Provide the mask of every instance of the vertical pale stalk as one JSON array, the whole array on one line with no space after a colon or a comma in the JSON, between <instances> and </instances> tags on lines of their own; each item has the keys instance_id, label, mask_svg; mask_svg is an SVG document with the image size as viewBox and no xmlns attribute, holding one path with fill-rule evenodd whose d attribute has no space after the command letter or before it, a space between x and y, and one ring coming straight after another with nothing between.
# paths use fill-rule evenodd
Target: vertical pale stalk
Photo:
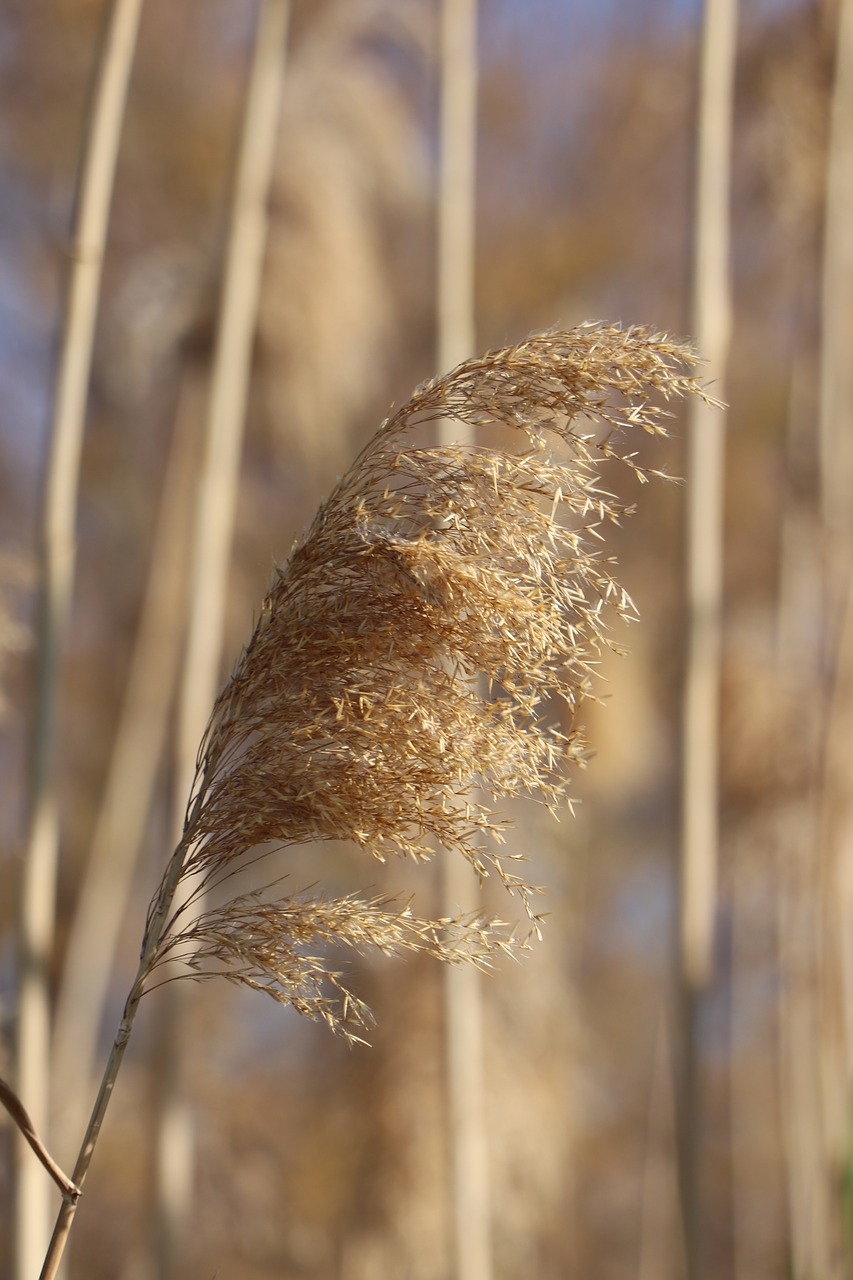
<instances>
[{"instance_id":1,"label":"vertical pale stalk","mask_svg":"<svg viewBox=\"0 0 853 1280\"><path fill-rule=\"evenodd\" d=\"M777 1027L780 1132L787 1194L788 1240L793 1275L828 1274L830 1205L825 1152L818 1045L820 1040L818 988L820 911L820 856L816 790L820 751L820 708L822 696L822 645L811 620L821 615L820 528L814 504L804 501L803 469L810 474L817 443L812 400L808 393L803 358L793 361L789 393L786 465L792 479L782 515L777 626L777 673L783 708L800 703L817 709L799 725L802 783L800 791L783 804L776 819L775 844L776 943L779 980ZM782 761L789 748L790 715L780 715L776 743L777 758Z\"/></svg>"},{"instance_id":2,"label":"vertical pale stalk","mask_svg":"<svg viewBox=\"0 0 853 1280\"><path fill-rule=\"evenodd\" d=\"M58 1150L81 1131L91 1099L99 1032L119 938L125 917L133 876L163 752L175 688L183 632L182 603L186 592L187 492L195 459L199 392L199 376L188 369L181 382L170 453L166 465L146 587L122 705L89 856L71 928L56 1011L52 1070L58 1101Z\"/></svg>"},{"instance_id":3,"label":"vertical pale stalk","mask_svg":"<svg viewBox=\"0 0 853 1280\"><path fill-rule=\"evenodd\" d=\"M233 537L246 404L268 222L267 202L273 168L284 67L284 45L290 6L289 0L263 0L260 9L238 156L220 307L216 334L208 416L198 489L192 552L187 649L181 689L179 718L181 774L176 781L181 810L192 783L197 748L219 685L228 573Z\"/></svg>"},{"instance_id":4,"label":"vertical pale stalk","mask_svg":"<svg viewBox=\"0 0 853 1280\"><path fill-rule=\"evenodd\" d=\"M849 222L853 200L853 12L852 0L838 0L836 65L831 109L821 290L820 396L818 413L822 509L827 540L842 542L842 569L848 568L849 544L853 527L853 495L850 490L853 473L853 441L848 414L853 397L853 364L850 357L851 323L851 283L853 279L853 233Z\"/></svg>"},{"instance_id":5,"label":"vertical pale stalk","mask_svg":"<svg viewBox=\"0 0 853 1280\"><path fill-rule=\"evenodd\" d=\"M477 69L477 0L443 0L441 14L440 180L438 211L438 317L437 356L440 373L450 369L473 353L475 341L475 241ZM445 1005L445 1039L452 1210L454 1273L458 1280L489 1280L493 1273L488 1149L483 1082L483 1003L481 977L474 966L447 966L444 973ZM471 909L477 889L470 869L461 858L449 857L443 860L444 909L450 917ZM473 430L460 423L441 422L438 434L441 444L473 443Z\"/></svg>"},{"instance_id":6,"label":"vertical pale stalk","mask_svg":"<svg viewBox=\"0 0 853 1280\"><path fill-rule=\"evenodd\" d=\"M853 455L848 434L853 392L849 353L853 332L853 248L849 212L853 191L853 3L839 0L825 16L835 26L836 56L830 119L822 258L817 439L792 440L788 452L803 458L816 449L821 483L819 511L803 516L786 504L782 551L783 591L780 602L779 664L789 695L814 707L817 713L803 726L803 754L808 770L797 840L792 839L790 819L780 833L780 965L782 976L779 1022L792 1262L796 1275L840 1275L844 1226L839 1211L839 1177L849 1154L852 1052L849 1006L853 989L849 935L851 918L850 813L847 784L853 672L853 611L851 607L851 548L853 540ZM803 629L801 618L820 618L821 626Z\"/></svg>"},{"instance_id":7,"label":"vertical pale stalk","mask_svg":"<svg viewBox=\"0 0 853 1280\"><path fill-rule=\"evenodd\" d=\"M475 345L475 237L477 87L477 0L443 0L441 18L440 162L438 216L438 317L437 356L440 373L446 372L471 355ZM458 442L463 423L445 424L446 443Z\"/></svg>"},{"instance_id":8,"label":"vertical pale stalk","mask_svg":"<svg viewBox=\"0 0 853 1280\"><path fill-rule=\"evenodd\" d=\"M174 839L179 841L186 799L192 787L197 751L219 687L228 579L234 530L246 406L268 222L267 205L273 170L284 69L284 48L290 8L289 0L264 0L260 8L237 161L207 419L192 538L186 650L180 688L176 753ZM160 1275L173 1273L180 1227L189 1199L191 1126L179 1071L181 1017L174 1004L184 1002L185 992L173 987L164 994L172 1007L164 1010L167 1031L161 1042L161 1060L167 1087L162 1091L158 1120L158 1239Z\"/></svg>"},{"instance_id":9,"label":"vertical pale stalk","mask_svg":"<svg viewBox=\"0 0 853 1280\"><path fill-rule=\"evenodd\" d=\"M820 387L818 421L820 458L824 593L824 650L818 809L819 835L819 997L820 1035L817 1041L823 1113L825 1178L835 1190L851 1153L851 1087L853 1080L850 1001L851 859L853 812L849 799L849 739L853 715L853 443L850 438L853 409L853 372L850 353L853 340L853 232L850 225L853 196L853 2L838 0L835 72L831 104L821 289ZM838 1191L834 1190L830 1245L837 1256L843 1230L838 1211Z\"/></svg>"},{"instance_id":10,"label":"vertical pale stalk","mask_svg":"<svg viewBox=\"0 0 853 1280\"><path fill-rule=\"evenodd\" d=\"M687 583L687 633L683 711L682 812L679 935L681 998L680 1122L679 1127L680 1178L688 1280L696 1280L701 1273L700 1203L699 1177L702 1112L699 1084L698 1021L701 997L711 982L718 848L718 766L724 475L724 419L721 409L696 403L691 406L688 430ZM723 396L730 329L729 196L737 6L735 0L706 0L703 19L699 89L692 294L692 332L718 396Z\"/></svg>"},{"instance_id":11,"label":"vertical pale stalk","mask_svg":"<svg viewBox=\"0 0 853 1280\"><path fill-rule=\"evenodd\" d=\"M837 849L845 808L838 785L845 774L844 694L850 683L851 601L853 590L853 439L850 428L853 409L853 229L850 222L853 205L853 0L838 0L835 74L831 108L821 290L820 392L818 416L826 624L824 754L821 804L825 865L825 907L834 925L832 943L840 948L850 921L837 915L845 896L842 890L844 872ZM849 1085L853 1063L848 1049L843 1070L845 1088ZM842 1120L847 1100L837 1100L835 1120ZM840 1003L849 1010L850 989ZM851 1042L851 1029L848 1024L844 1037Z\"/></svg>"},{"instance_id":12,"label":"vertical pale stalk","mask_svg":"<svg viewBox=\"0 0 853 1280\"><path fill-rule=\"evenodd\" d=\"M58 854L57 769L58 712L61 656L68 624L75 560L74 524L88 384L108 219L121 128L142 0L115 0L109 10L85 140L72 237L72 257L53 410L41 524L38 650L27 842L21 877L16 1075L36 1127L48 1134L50 1035L48 968L53 938ZM19 1280L30 1280L37 1270L48 1236L50 1186L23 1144L18 1158L15 1204L15 1274Z\"/></svg>"}]
</instances>

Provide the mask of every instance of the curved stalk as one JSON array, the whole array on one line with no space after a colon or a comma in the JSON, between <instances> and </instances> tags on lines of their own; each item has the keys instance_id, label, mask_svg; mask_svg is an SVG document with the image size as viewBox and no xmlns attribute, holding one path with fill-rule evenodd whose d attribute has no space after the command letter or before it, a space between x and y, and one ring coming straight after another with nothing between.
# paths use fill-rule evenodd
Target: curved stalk
<instances>
[{"instance_id":1,"label":"curved stalk","mask_svg":"<svg viewBox=\"0 0 853 1280\"><path fill-rule=\"evenodd\" d=\"M76 1199L80 1193L79 1188L65 1174L50 1154L40 1138L26 1109L15 1092L4 1080L0 1077L0 1101L45 1168L64 1194Z\"/></svg>"}]
</instances>

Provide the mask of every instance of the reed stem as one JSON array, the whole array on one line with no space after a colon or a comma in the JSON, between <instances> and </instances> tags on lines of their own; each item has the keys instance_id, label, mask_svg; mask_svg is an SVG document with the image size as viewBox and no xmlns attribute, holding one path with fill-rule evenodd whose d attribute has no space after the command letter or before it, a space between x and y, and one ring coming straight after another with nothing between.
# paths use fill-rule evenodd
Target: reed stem
<instances>
[{"instance_id":1,"label":"reed stem","mask_svg":"<svg viewBox=\"0 0 853 1280\"><path fill-rule=\"evenodd\" d=\"M168 922L176 888L182 875L189 844L182 840L173 857L150 916L136 976L127 999L72 1175L75 1193L65 1193L40 1274L40 1280L52 1280L57 1274L74 1220L78 1203L132 1029L140 1001L144 993L146 980L152 968L158 947ZM200 804L200 798L196 798L192 815L187 819L189 825Z\"/></svg>"}]
</instances>

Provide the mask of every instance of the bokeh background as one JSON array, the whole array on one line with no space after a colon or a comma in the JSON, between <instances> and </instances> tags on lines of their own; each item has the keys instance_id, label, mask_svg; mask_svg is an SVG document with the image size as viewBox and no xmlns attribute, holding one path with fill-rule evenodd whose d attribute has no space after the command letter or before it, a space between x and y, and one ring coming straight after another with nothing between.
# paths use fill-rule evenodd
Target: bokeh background
<instances>
[{"instance_id":1,"label":"bokeh background","mask_svg":"<svg viewBox=\"0 0 853 1280\"><path fill-rule=\"evenodd\" d=\"M848 607L850 520L827 516L826 483L852 498L850 388L835 406L842 442L828 460L820 439L828 337L853 359L850 297L827 333L827 290L850 277L850 251L827 264L827 190L834 146L850 166L853 117L837 109L846 0L744 0L739 11L731 184L733 323L728 362L719 875L713 982L699 1009L703 1263L714 1280L820 1280L853 1275L850 896L853 639ZM679 1022L677 944L681 690L684 661L684 487L660 482L637 493L638 512L611 542L642 618L603 669L607 697L584 715L596 757L573 785L578 811L557 826L520 807L515 838L547 893L545 940L520 964L504 963L482 983L485 1047L481 1075L490 1167L493 1276L506 1280L675 1280L686 1273L675 1082ZM294 1015L222 982L193 990L180 1009L191 1116L191 1191L167 1262L158 1246L155 1137L165 1069L156 993L146 1000L79 1212L70 1273L91 1280L221 1276L233 1280L442 1280L452 1274L442 974L431 961L366 963L354 979L378 1018L371 1046L350 1048ZM161 678L171 707L188 585L182 579L223 267L229 195L258 6L248 0L145 0L121 141L97 328L77 514L77 567L60 702L61 859L49 984L57 1012L74 1031L76 1012L63 1007L63 972L151 573L178 572L175 599L163 622ZM436 0L294 0L289 25L262 291L254 342L221 675L247 638L270 575L334 481L389 410L436 370L436 208L440 63ZM479 0L475 269L477 348L595 317L688 335L701 5L693 0ZM2 0L0 23L0 515L4 711L0 733L0 1075L12 1076L19 874L25 838L36 641L37 529L80 153L104 7L99 0ZM146 905L167 856L173 781L166 731L128 903L123 903L97 1053L106 1052L136 961ZM80 1107L57 1073L48 1140L62 1164L73 1164ZM0 1125L0 1272L12 1274L13 1134ZM314 849L298 866L307 883L333 876L350 851ZM682 422L649 459L676 475L685 471ZM152 560L165 511L171 555ZM381 868L366 865L363 883L381 886Z\"/></svg>"}]
</instances>

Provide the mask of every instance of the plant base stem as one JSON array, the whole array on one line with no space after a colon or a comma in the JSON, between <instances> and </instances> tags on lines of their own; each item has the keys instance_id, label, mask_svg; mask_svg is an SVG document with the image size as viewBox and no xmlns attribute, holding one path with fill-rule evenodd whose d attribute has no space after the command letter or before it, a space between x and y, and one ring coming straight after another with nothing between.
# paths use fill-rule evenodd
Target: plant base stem
<instances>
[{"instance_id":1,"label":"plant base stem","mask_svg":"<svg viewBox=\"0 0 853 1280\"><path fill-rule=\"evenodd\" d=\"M40 1274L40 1280L53 1280L58 1271L77 1208L78 1201L129 1038L133 1023L144 988L144 960L126 1004L104 1073L91 1116L73 1172L72 1179L77 1195L65 1194Z\"/></svg>"}]
</instances>

